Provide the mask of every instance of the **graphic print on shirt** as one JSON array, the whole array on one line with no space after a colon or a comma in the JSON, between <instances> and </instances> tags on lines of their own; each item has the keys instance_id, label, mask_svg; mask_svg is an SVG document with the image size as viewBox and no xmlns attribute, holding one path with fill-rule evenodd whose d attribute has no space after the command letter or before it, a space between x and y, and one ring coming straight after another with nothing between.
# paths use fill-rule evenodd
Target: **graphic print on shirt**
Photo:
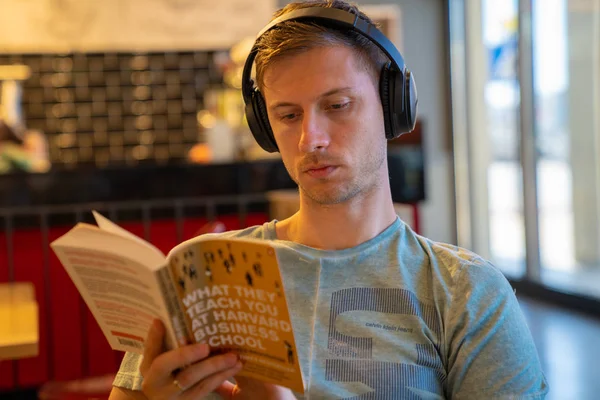
<instances>
[{"instance_id":1,"label":"graphic print on shirt","mask_svg":"<svg viewBox=\"0 0 600 400\"><path fill-rule=\"evenodd\" d=\"M415 389L437 394L442 392L441 382L445 379L445 372L438 354L439 339L441 334L441 328L436 317L435 308L418 300L412 292L403 289L391 288L349 288L333 292L331 301L328 342L329 357L325 364L326 380L334 382L360 382L370 387L373 391L351 399L373 399L383 397L388 398L394 392L393 398L402 399L420 398L410 389ZM342 314L356 311L371 312L373 322L364 323L364 318L359 319L359 323L374 328L370 332L378 331L396 341L414 341L416 335L412 335L412 329L401 326L376 322L378 317L383 321L385 316L410 315L419 318L432 332L437 343L415 343L416 360L412 364L378 359L377 354L394 353L393 348L375 349L374 344L378 341L372 336L355 336L351 336L341 332L338 319Z\"/></svg>"}]
</instances>

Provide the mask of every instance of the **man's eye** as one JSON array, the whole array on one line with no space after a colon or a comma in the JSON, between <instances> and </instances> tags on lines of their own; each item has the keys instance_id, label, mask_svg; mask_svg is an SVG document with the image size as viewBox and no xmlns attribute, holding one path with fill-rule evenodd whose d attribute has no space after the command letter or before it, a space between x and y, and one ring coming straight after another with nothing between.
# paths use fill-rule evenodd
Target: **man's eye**
<instances>
[{"instance_id":1,"label":"man's eye","mask_svg":"<svg viewBox=\"0 0 600 400\"><path fill-rule=\"evenodd\" d=\"M280 119L286 121L290 121L296 118L297 114L293 113L288 113L290 114L285 114L280 116Z\"/></svg>"},{"instance_id":2,"label":"man's eye","mask_svg":"<svg viewBox=\"0 0 600 400\"><path fill-rule=\"evenodd\" d=\"M339 110L344 109L348 107L349 107L350 103L348 102L344 103L339 103L333 104L329 107L334 110Z\"/></svg>"}]
</instances>

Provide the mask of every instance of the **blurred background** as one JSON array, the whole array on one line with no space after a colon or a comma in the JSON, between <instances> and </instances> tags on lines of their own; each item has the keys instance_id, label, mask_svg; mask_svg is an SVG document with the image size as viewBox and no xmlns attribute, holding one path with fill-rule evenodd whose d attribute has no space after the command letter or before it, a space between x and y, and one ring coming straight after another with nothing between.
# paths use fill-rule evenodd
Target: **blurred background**
<instances>
[{"instance_id":1,"label":"blurred background","mask_svg":"<svg viewBox=\"0 0 600 400\"><path fill-rule=\"evenodd\" d=\"M123 355L111 350L48 244L78 221L91 221L91 207L166 251L215 220L235 229L290 215L297 209L297 192L277 153L266 153L256 145L246 124L240 90L241 68L256 34L284 0L137 0L96 2L73 0L1 0L0 5L0 285L6 294L17 283L28 283L24 297L36 307L31 352L0 358L0 398L101 398ZM551 388L550 399L596 399L600 390L600 374L595 364L600 352L600 242L600 0L358 0L402 52L416 79L419 95L419 120L415 131L389 143L390 180L398 214L421 235L471 249L498 265L515 289L531 329ZM0 316L8 315L10 297L0 291Z\"/></svg>"}]
</instances>

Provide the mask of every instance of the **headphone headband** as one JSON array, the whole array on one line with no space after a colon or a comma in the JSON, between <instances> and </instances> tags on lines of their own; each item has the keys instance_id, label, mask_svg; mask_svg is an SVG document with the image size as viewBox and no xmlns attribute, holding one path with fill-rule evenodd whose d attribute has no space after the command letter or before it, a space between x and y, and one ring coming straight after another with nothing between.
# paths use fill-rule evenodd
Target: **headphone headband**
<instances>
[{"instance_id":1,"label":"headphone headband","mask_svg":"<svg viewBox=\"0 0 600 400\"><path fill-rule=\"evenodd\" d=\"M327 26L338 27L358 32L382 50L389 59L393 66L399 71L403 71L405 67L404 59L392 42L374 25L359 17L361 16L340 9L320 7L307 7L287 13L273 20L258 33L256 41L249 54L246 60L242 76L242 93L245 101L250 100L253 88L245 83L252 81L250 78L253 63L258 51L256 43L263 34L280 24L286 21L293 20L322 20L326 22Z\"/></svg>"}]
</instances>

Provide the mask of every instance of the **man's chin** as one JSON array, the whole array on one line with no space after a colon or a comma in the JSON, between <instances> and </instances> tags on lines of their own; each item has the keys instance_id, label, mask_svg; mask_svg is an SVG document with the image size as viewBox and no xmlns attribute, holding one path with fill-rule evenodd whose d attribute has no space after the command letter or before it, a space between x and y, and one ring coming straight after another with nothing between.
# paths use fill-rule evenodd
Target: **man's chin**
<instances>
[{"instance_id":1,"label":"man's chin","mask_svg":"<svg viewBox=\"0 0 600 400\"><path fill-rule=\"evenodd\" d=\"M347 192L339 190L302 190L303 194L309 199L313 202L320 205L334 205L342 203L347 200L351 197Z\"/></svg>"}]
</instances>

